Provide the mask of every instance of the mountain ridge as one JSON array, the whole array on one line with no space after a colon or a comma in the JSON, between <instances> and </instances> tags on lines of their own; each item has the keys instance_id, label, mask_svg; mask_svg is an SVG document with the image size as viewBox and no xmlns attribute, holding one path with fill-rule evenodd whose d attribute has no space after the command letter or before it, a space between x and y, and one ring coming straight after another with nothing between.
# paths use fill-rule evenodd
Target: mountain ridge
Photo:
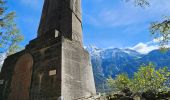
<instances>
[{"instance_id":1,"label":"mountain ridge","mask_svg":"<svg viewBox=\"0 0 170 100\"><path fill-rule=\"evenodd\" d=\"M125 49L115 48L101 49L95 46L89 46L91 47L86 47L86 50L88 50L90 54L93 68L94 76L96 84L97 91L99 92L103 91L103 87L107 88L107 86L106 85L102 85L106 83L106 79L111 76L112 77L114 78L117 75L121 73L126 73L131 77L133 77L133 73L137 71L139 67L143 64L147 64L146 65L151 62L154 64L155 64L156 68L159 68L167 66L170 70L170 50L167 50L169 51L163 53L159 50L154 50L146 54L142 54L134 50L132 50L128 48Z\"/></svg>"}]
</instances>

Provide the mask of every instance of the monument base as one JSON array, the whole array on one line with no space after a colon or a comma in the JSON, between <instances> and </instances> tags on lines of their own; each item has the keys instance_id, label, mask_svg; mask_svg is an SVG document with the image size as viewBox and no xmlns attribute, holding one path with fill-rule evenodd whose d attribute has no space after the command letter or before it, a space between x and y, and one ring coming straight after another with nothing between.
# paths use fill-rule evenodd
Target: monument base
<instances>
[{"instance_id":1,"label":"monument base","mask_svg":"<svg viewBox=\"0 0 170 100\"><path fill-rule=\"evenodd\" d=\"M26 46L26 49L20 52L10 56L6 59L2 68L2 71L0 75L0 80L3 81L0 85L0 100L56 100L60 97L64 98L64 100L76 100L76 99L94 95L96 94L92 69L88 52L81 47L78 42L76 42L60 37L54 39L42 42L42 40L36 39L30 42L30 44Z\"/></svg>"}]
</instances>

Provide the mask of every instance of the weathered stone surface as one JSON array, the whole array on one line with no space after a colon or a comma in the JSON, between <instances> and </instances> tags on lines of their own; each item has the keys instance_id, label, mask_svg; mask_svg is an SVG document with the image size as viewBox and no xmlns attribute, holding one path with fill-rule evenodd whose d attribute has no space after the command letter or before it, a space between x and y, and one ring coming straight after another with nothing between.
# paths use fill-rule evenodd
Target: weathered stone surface
<instances>
[{"instance_id":1,"label":"weathered stone surface","mask_svg":"<svg viewBox=\"0 0 170 100\"><path fill-rule=\"evenodd\" d=\"M62 51L62 91L62 96L63 96L65 100L75 100L82 97L89 97L96 94L92 69L88 52L84 50L84 49L78 46L77 46L72 42L66 39L63 40Z\"/></svg>"},{"instance_id":2,"label":"weathered stone surface","mask_svg":"<svg viewBox=\"0 0 170 100\"><path fill-rule=\"evenodd\" d=\"M74 40L81 43L79 44L82 44L82 22L81 5L81 0L45 0L45 1L42 13L40 24L38 31L38 37L41 38L50 39L54 37L55 37L55 30L57 30L59 31L59 35L69 39L72 40Z\"/></svg>"},{"instance_id":3,"label":"weathered stone surface","mask_svg":"<svg viewBox=\"0 0 170 100\"><path fill-rule=\"evenodd\" d=\"M11 91L9 95L8 100L28 100L29 98L29 94L32 74L33 61L32 56L28 54L24 54L24 55L20 57L15 66L15 67L12 78L11 87Z\"/></svg>"},{"instance_id":4,"label":"weathered stone surface","mask_svg":"<svg viewBox=\"0 0 170 100\"><path fill-rule=\"evenodd\" d=\"M95 89L93 76L92 69L88 52L86 51L80 46L75 42L64 38L60 39L56 38L56 40L53 40L49 41L49 45L45 44L43 46L43 44L37 48L29 48L21 52L14 55L8 57L5 62L2 70L1 79L5 80L5 87L4 85L0 85L1 93L0 95L4 98L1 100L9 100L6 98L8 98L11 92L11 83L13 74L16 67L16 63L21 56L26 53L28 53L32 55L34 63L33 66L32 78L31 85L29 93L30 97L29 99L32 100L56 100L61 96L65 98L65 100L72 100L77 99L83 97L87 97L91 95L95 95ZM49 72L53 70L57 70L55 75L49 75ZM23 67L26 68L25 64ZM57 41L55 42L52 41Z\"/></svg>"},{"instance_id":5,"label":"weathered stone surface","mask_svg":"<svg viewBox=\"0 0 170 100\"><path fill-rule=\"evenodd\" d=\"M94 81L92 69L88 52L83 49L82 40L82 33L81 10L81 0L45 0L41 21L38 33L38 38L33 40L26 46L25 50L10 56L5 60L0 77L0 80L3 80L3 84L0 84L0 100L58 100L58 98L64 98L64 100L75 100L79 98L85 97L89 97L96 94L95 86Z\"/></svg>"},{"instance_id":6,"label":"weathered stone surface","mask_svg":"<svg viewBox=\"0 0 170 100\"><path fill-rule=\"evenodd\" d=\"M61 42L57 42L50 46L45 47L47 48L42 48L38 50L37 51L32 53L34 58L36 58L40 59L35 61L37 62L34 62L34 67L32 77L33 77L31 87L30 96L30 100L57 100L58 97L61 96ZM56 74L54 75L49 75L49 72L52 70L56 70Z\"/></svg>"},{"instance_id":7,"label":"weathered stone surface","mask_svg":"<svg viewBox=\"0 0 170 100\"><path fill-rule=\"evenodd\" d=\"M4 80L3 84L0 85L0 100L7 100L8 97L11 90L10 89L12 79L13 73L13 71L17 62L17 61L19 58L23 53L23 51L18 53L17 53L11 56L6 59L5 60L3 66L1 70L0 76L0 80Z\"/></svg>"}]
</instances>

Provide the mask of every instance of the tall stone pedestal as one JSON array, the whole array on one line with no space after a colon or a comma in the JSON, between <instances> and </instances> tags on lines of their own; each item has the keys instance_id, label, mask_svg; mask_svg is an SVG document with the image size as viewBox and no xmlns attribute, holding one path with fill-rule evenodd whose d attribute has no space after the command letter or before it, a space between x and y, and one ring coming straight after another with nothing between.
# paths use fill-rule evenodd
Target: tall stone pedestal
<instances>
[{"instance_id":1,"label":"tall stone pedestal","mask_svg":"<svg viewBox=\"0 0 170 100\"><path fill-rule=\"evenodd\" d=\"M90 97L96 93L93 75L92 68L90 61L89 55L87 51L83 49L82 36L82 23L81 4L81 0L45 0L40 23L38 31L38 35L36 39L32 40L26 47L25 50L10 56L6 59L2 68L2 71L0 75L0 100L58 100L58 98L64 98L64 100L74 100L85 97Z\"/></svg>"},{"instance_id":2,"label":"tall stone pedestal","mask_svg":"<svg viewBox=\"0 0 170 100\"><path fill-rule=\"evenodd\" d=\"M89 56L88 52L81 47L77 43L61 37L49 41L39 42L41 40L33 40L26 48L26 49L7 58L3 66L1 75L0 76L0 80L3 81L0 85L0 100L58 100L59 97L63 97L66 100L75 100L79 98L95 95L96 91L95 90L93 74Z\"/></svg>"}]
</instances>

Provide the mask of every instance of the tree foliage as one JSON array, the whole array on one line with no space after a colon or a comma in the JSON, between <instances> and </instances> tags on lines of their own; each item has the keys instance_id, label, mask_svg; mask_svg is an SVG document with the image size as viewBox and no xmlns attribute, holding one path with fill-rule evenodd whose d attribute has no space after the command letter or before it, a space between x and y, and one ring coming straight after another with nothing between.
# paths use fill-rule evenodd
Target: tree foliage
<instances>
[{"instance_id":1,"label":"tree foliage","mask_svg":"<svg viewBox=\"0 0 170 100\"><path fill-rule=\"evenodd\" d=\"M15 19L16 15L15 17L15 12L8 12L6 4L6 1L4 0L0 0L0 53L6 53L7 56L12 54L18 51L20 47L19 44L23 39L23 37L20 32L19 29L18 29L14 19Z\"/></svg>"},{"instance_id":2,"label":"tree foliage","mask_svg":"<svg viewBox=\"0 0 170 100\"><path fill-rule=\"evenodd\" d=\"M151 23L150 28L151 34L153 34L154 38L157 39L160 46L160 49L164 51L165 50L170 47L168 47L170 40L170 18L167 17L167 18L162 21L155 22ZM149 0L125 0L128 1L134 1L135 5L138 6L143 7L147 7L151 5L149 4L153 1Z\"/></svg>"},{"instance_id":3,"label":"tree foliage","mask_svg":"<svg viewBox=\"0 0 170 100\"><path fill-rule=\"evenodd\" d=\"M129 87L130 81L130 79L129 79L127 74L123 73L123 74L118 75L115 80L110 77L107 79L109 87L113 90L122 90L127 87Z\"/></svg>"},{"instance_id":4,"label":"tree foliage","mask_svg":"<svg viewBox=\"0 0 170 100\"><path fill-rule=\"evenodd\" d=\"M150 91L157 92L166 91L170 88L169 85L168 80L169 82L170 73L170 72L169 72L167 67L161 68L157 70L155 68L153 64L151 63L148 65L142 65L136 73L134 73L134 77L132 79L128 78L129 77L125 74L122 74L118 75L115 79L109 78L108 81L110 87L112 88L116 86L117 86L117 89L121 91L124 87L130 88L131 91L136 92L145 92Z\"/></svg>"},{"instance_id":5,"label":"tree foliage","mask_svg":"<svg viewBox=\"0 0 170 100\"><path fill-rule=\"evenodd\" d=\"M134 79L133 82L134 86L132 86L134 91L140 92L153 91L157 92L162 91L164 91L168 89L167 85L166 84L169 79L170 73L168 70L168 68L166 67L156 70L153 64L151 63L148 65L142 65L138 71L138 73L137 71L134 75Z\"/></svg>"},{"instance_id":6,"label":"tree foliage","mask_svg":"<svg viewBox=\"0 0 170 100\"><path fill-rule=\"evenodd\" d=\"M134 2L135 6L146 7L150 5L150 0L124 0L124 1L128 2L126 1L130 1Z\"/></svg>"},{"instance_id":7,"label":"tree foliage","mask_svg":"<svg viewBox=\"0 0 170 100\"><path fill-rule=\"evenodd\" d=\"M150 5L149 0L134 0L134 1L136 5L136 6L145 7Z\"/></svg>"},{"instance_id":8,"label":"tree foliage","mask_svg":"<svg viewBox=\"0 0 170 100\"><path fill-rule=\"evenodd\" d=\"M168 48L168 46L170 39L170 19L166 18L164 21L160 22L156 22L152 23L150 28L151 32L155 37L155 39L157 39L160 45L161 49L162 49L166 48L164 49Z\"/></svg>"}]
</instances>

